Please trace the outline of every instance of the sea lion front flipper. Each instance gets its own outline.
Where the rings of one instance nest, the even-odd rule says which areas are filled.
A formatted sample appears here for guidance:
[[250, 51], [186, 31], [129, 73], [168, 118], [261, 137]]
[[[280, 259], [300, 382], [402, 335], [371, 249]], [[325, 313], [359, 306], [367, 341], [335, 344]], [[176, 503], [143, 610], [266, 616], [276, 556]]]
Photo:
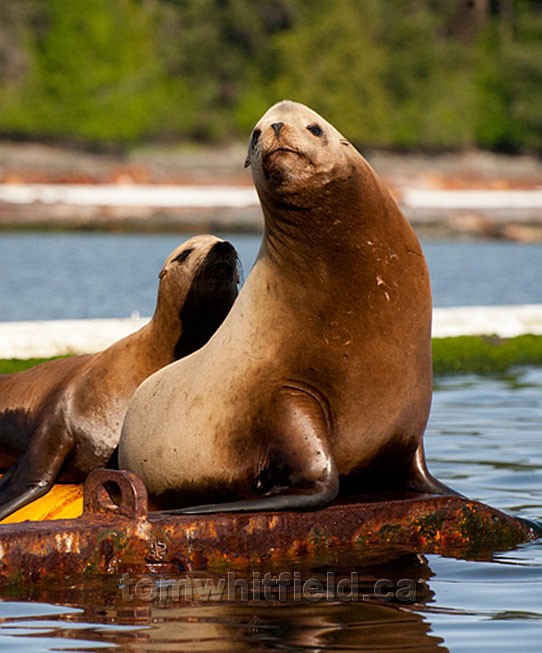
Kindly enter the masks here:
[[4, 518], [47, 493], [52, 486], [58, 475], [63, 463], [72, 447], [72, 440], [68, 436], [60, 438], [56, 437], [53, 443], [51, 438], [52, 432], [44, 425], [34, 433], [27, 449], [7, 471], [0, 483], [0, 521]]
[[50, 489], [52, 483], [48, 484], [42, 482], [18, 484], [6, 482], [5, 486], [0, 489], [0, 521], [42, 496]]
[[281, 388], [273, 408], [273, 414], [276, 422], [273, 434], [273, 447], [270, 452], [271, 468], [278, 467], [286, 471], [287, 483], [281, 482], [279, 487], [272, 488], [268, 493], [262, 496], [225, 503], [208, 504], [168, 511], [168, 514], [205, 514], [221, 512], [240, 512], [290, 510], [308, 510], [323, 507], [332, 501], [338, 493], [338, 472], [329, 442], [329, 434], [328, 421], [319, 401], [303, 390], [291, 387]]
[[422, 441], [420, 442], [412, 460], [410, 468], [406, 480], [407, 488], [418, 492], [441, 495], [464, 496], [438, 480], [429, 472], [427, 465]]
[[279, 493], [267, 495], [262, 497], [217, 504], [207, 504], [185, 508], [162, 511], [168, 514], [182, 514], [186, 515], [197, 514], [210, 514], [226, 512], [251, 512], [308, 510], [322, 508], [335, 498], [336, 492], [331, 491], [332, 484], [323, 480], [315, 483], [310, 487], [297, 488], [293, 487]]

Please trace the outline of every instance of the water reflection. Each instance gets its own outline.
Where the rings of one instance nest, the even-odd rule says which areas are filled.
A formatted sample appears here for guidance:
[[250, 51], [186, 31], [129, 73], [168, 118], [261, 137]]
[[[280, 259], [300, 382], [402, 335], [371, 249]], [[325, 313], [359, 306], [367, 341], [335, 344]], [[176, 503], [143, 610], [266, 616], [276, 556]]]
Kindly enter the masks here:
[[[206, 596], [207, 600], [184, 601], [184, 595], [168, 591], [178, 580], [196, 596], [206, 580], [216, 589], [221, 578], [226, 582], [226, 575], [192, 574], [168, 579], [167, 583], [148, 577], [131, 578], [129, 594], [125, 578], [96, 579], [72, 585], [42, 585], [13, 591], [17, 597], [49, 604], [58, 601], [83, 611], [60, 610], [56, 616], [48, 609], [43, 615], [22, 611], [0, 621], [0, 642], [9, 633], [11, 641], [21, 636], [39, 636], [42, 644], [57, 638], [55, 648], [66, 648], [57, 640], [69, 640], [69, 650], [76, 650], [82, 639], [100, 645], [115, 644], [132, 651], [176, 650], [181, 651], [270, 650], [274, 649], [324, 651], [334, 650], [397, 651], [408, 649], [421, 653], [447, 650], [442, 639], [431, 632], [431, 623], [422, 610], [435, 599], [430, 583], [433, 573], [425, 557], [409, 554], [376, 566], [346, 569], [297, 570], [302, 583], [321, 584], [325, 589], [323, 595], [301, 598], [292, 582], [283, 594], [276, 584], [271, 591], [276, 598], [263, 599], [261, 584], [254, 586], [254, 573], [237, 572], [236, 581], [246, 581], [249, 589], [247, 600], [241, 601], [239, 592], [230, 595], [231, 600], [219, 592]], [[408, 595], [395, 590], [408, 585], [410, 589]], [[144, 600], [151, 597], [153, 584], [155, 589], [153, 601]], [[261, 580], [265, 573], [256, 572]], [[279, 578], [277, 571], [270, 578]]]

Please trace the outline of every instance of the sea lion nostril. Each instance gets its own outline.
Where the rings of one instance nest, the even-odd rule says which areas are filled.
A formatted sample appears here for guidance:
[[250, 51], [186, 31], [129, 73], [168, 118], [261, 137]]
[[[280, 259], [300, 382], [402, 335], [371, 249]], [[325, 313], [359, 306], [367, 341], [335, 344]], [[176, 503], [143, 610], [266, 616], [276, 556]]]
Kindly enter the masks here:
[[227, 241], [219, 241], [212, 247], [212, 252], [216, 254], [226, 255], [235, 253], [234, 247]]
[[276, 136], [279, 136], [281, 130], [284, 125], [284, 123], [282, 122], [276, 122], [278, 123], [273, 123], [271, 126], [275, 132]]

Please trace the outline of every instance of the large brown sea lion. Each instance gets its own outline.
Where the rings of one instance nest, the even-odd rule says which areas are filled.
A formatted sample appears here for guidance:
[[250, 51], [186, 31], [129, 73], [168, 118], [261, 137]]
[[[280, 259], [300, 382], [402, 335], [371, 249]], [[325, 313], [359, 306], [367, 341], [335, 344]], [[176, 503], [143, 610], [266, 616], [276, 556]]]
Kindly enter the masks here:
[[298, 103], [283, 101], [272, 107], [257, 124], [251, 135], [248, 159], [265, 218], [265, 232], [261, 250], [232, 311], [216, 334], [197, 353], [150, 376], [135, 393], [127, 412], [119, 447], [120, 464], [142, 477], [156, 505], [185, 512], [294, 509], [314, 508], [332, 501], [340, 488], [346, 492], [403, 487], [422, 492], [453, 492], [431, 476], [426, 467], [422, 440], [430, 408], [432, 389], [431, 338], [431, 294], [428, 270], [419, 241], [389, 194], [367, 162], [337, 130], [314, 111]]
[[238, 273], [237, 256], [232, 245], [212, 236], [204, 235], [192, 238], [174, 250], [166, 260], [161, 271], [157, 303], [153, 317], [144, 327], [99, 353], [49, 361], [28, 370], [0, 378], [0, 468], [11, 466], [0, 481], [0, 519], [46, 493], [58, 476], [62, 481], [81, 482], [92, 469], [106, 465], [117, 446], [124, 416], [129, 400], [139, 384], [152, 373], [201, 347], [223, 321], [237, 295]]

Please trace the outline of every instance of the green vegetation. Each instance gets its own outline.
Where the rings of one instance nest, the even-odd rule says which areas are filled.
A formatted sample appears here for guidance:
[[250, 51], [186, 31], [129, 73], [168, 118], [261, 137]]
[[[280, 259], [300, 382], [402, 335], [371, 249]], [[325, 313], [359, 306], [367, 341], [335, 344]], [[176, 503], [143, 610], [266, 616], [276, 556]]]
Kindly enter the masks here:
[[[434, 372], [437, 377], [455, 374], [469, 373], [484, 374], [501, 374], [517, 367], [532, 366], [542, 366], [542, 336], [522, 335], [514, 338], [506, 339], [484, 336], [465, 336], [433, 339], [433, 364]], [[13, 359], [11, 360], [0, 360], [0, 373], [11, 373], [26, 369], [43, 361], [45, 359], [37, 359], [21, 360]]]
[[0, 374], [10, 374], [28, 369], [36, 365], [51, 359], [43, 358], [33, 358], [29, 359], [0, 359]]
[[542, 365], [542, 336], [522, 335], [514, 338], [506, 339], [484, 336], [465, 336], [436, 339], [433, 340], [433, 365], [435, 376], [441, 376], [462, 373], [492, 374], [506, 372], [515, 367], [534, 365], [538, 366]]
[[257, 118], [272, 103], [286, 96], [312, 105], [360, 146], [427, 149], [478, 146], [509, 152], [521, 150], [542, 151], [542, 0], [258, 0], [47, 0], [5, 0], [0, 3], [0, 135], [12, 138], [53, 139], [94, 147], [129, 147], [142, 141], [171, 139], [213, 142], [245, 138]]

